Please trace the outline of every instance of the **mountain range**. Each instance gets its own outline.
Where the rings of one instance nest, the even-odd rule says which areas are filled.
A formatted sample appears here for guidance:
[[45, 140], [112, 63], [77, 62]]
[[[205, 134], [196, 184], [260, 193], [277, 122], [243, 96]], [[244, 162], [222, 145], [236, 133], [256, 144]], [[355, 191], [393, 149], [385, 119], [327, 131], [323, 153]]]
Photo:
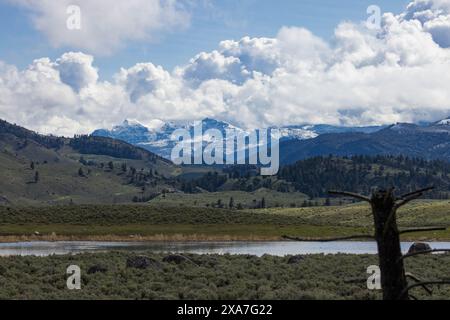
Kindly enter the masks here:
[[[123, 123], [115, 126], [111, 129], [100, 129], [96, 130], [91, 134], [94, 136], [106, 137], [121, 140], [148, 150], [165, 158], [170, 160], [171, 152], [176, 143], [171, 138], [172, 133], [178, 129], [185, 129], [193, 134], [194, 121], [188, 121], [167, 122], [159, 128], [153, 129], [147, 127], [137, 121], [125, 120]], [[327, 125], [295, 125], [293, 126], [282, 126], [276, 127], [274, 126], [267, 129], [278, 129], [281, 136], [281, 142], [309, 140], [324, 134], [354, 133], [358, 132], [365, 133], [372, 133], [382, 129], [384, 126], [350, 127], [346, 127]], [[227, 122], [209, 118], [202, 119], [203, 130], [214, 129], [218, 129], [226, 139], [226, 129], [233, 129], [239, 132], [249, 132], [244, 129], [233, 125]]]
[[[450, 160], [450, 119], [444, 119], [436, 122], [423, 124], [399, 123], [388, 126], [348, 127], [325, 125], [305, 125], [278, 127], [271, 127], [279, 130], [281, 134], [280, 151], [280, 164], [289, 164], [310, 157], [332, 154], [339, 156], [368, 155], [402, 155], [427, 159], [439, 159]], [[150, 129], [139, 123], [126, 120], [121, 124], [114, 127], [110, 130], [101, 129], [94, 132], [94, 136], [108, 137], [125, 141], [148, 150], [169, 160], [171, 151], [174, 146], [175, 142], [171, 140], [171, 135], [175, 130], [183, 128], [193, 132], [193, 122], [167, 122], [158, 129]], [[226, 129], [234, 129], [242, 132], [246, 131], [223, 121], [208, 118], [203, 120], [203, 130], [214, 128], [224, 133]]]
[[[393, 183], [403, 188], [432, 184], [440, 187], [434, 197], [447, 197], [450, 159], [450, 118], [426, 125], [401, 123], [375, 130], [371, 128], [364, 132], [347, 128], [338, 129], [327, 127], [339, 132], [318, 133], [314, 138], [285, 135], [280, 146], [281, 166], [279, 175], [265, 179], [256, 178], [257, 168], [252, 166], [211, 167], [207, 166], [178, 166], [152, 152], [121, 140], [96, 136], [77, 136], [69, 138], [42, 135], [13, 124], [0, 120], [0, 205], [53, 205], [70, 204], [146, 202], [165, 192], [176, 192], [255, 191], [261, 188], [284, 192], [295, 190], [314, 196], [322, 195], [326, 190], [348, 184], [348, 188], [367, 193], [372, 186]], [[127, 122], [127, 128], [121, 132], [122, 139], [134, 139], [135, 144], [141, 144], [142, 138], [155, 133], [139, 124]], [[220, 122], [209, 119], [208, 126], [216, 128]], [[447, 161], [427, 162], [421, 159], [442, 159]], [[400, 155], [403, 157], [390, 157], [380, 158], [379, 155]], [[164, 134], [167, 140], [169, 132], [173, 127]], [[366, 154], [366, 158], [354, 157]], [[330, 153], [339, 157], [329, 157]]]
[[332, 154], [338, 156], [369, 155], [401, 155], [426, 159], [430, 160], [437, 159], [450, 161], [450, 119], [445, 119], [437, 122], [425, 125], [421, 125], [405, 123], [400, 123], [386, 127], [371, 133], [356, 132], [334, 133], [328, 133], [320, 135], [314, 139], [304, 140], [293, 140], [283, 142], [280, 147], [280, 162], [283, 164], [293, 163], [300, 160], [316, 156]]

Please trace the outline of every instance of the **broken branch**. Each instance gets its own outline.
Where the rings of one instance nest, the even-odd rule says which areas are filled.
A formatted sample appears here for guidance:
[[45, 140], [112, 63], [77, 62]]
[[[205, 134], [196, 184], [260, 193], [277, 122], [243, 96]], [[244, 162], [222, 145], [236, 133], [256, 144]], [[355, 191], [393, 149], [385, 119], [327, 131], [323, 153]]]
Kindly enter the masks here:
[[426, 254], [442, 252], [450, 252], [450, 249], [430, 249], [432, 250], [427, 250], [416, 252], [409, 253], [402, 256], [399, 260], [399, 261], [407, 258], [419, 255]]
[[370, 198], [366, 197], [366, 196], [355, 193], [342, 191], [329, 191], [328, 193], [332, 195], [342, 196], [346, 196], [355, 198], [360, 200], [365, 201], [370, 203]]
[[418, 232], [435, 231], [444, 231], [448, 228], [444, 227], [431, 227], [429, 228], [422, 228], [408, 229], [399, 231], [399, 234], [413, 233]]
[[[423, 281], [414, 275], [410, 273], [406, 273], [405, 275], [406, 277], [411, 279], [417, 282], [418, 283], [422, 282]], [[432, 295], [432, 289], [428, 288], [426, 285], [422, 285], [423, 289], [430, 295]]]
[[423, 193], [430, 191], [434, 189], [434, 186], [430, 186], [430, 187], [425, 188], [415, 191], [405, 194], [400, 197], [400, 199], [404, 199], [413, 195], [415, 195], [420, 193], [424, 194]]
[[317, 239], [311, 238], [303, 238], [288, 236], [285, 235], [281, 238], [288, 240], [298, 241], [305, 242], [328, 242], [339, 241], [355, 239], [374, 239], [374, 236], [370, 235], [356, 235], [343, 237], [333, 238], [315, 238]]
[[409, 195], [409, 196], [405, 198], [400, 198], [403, 199], [403, 200], [399, 202], [395, 205], [395, 209], [397, 209], [407, 204], [412, 201], [417, 199], [423, 196], [423, 193], [417, 193], [415, 194]]
[[418, 282], [410, 285], [406, 288], [403, 291], [400, 296], [402, 296], [409, 292], [412, 289], [420, 286], [421, 287], [428, 285], [450, 285], [450, 280], [442, 280], [440, 281], [428, 281]]

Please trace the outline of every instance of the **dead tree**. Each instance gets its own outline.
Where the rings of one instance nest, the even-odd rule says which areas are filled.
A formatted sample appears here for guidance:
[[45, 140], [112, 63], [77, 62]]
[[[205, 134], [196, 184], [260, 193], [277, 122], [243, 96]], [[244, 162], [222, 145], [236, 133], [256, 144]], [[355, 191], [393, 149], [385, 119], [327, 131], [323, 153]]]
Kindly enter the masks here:
[[[405, 300], [410, 299], [409, 290], [418, 286], [424, 286], [427, 284], [447, 284], [449, 281], [437, 281], [422, 283], [420, 281], [408, 287], [407, 277], [415, 277], [405, 272], [404, 263], [404, 259], [412, 255], [402, 255], [400, 239], [400, 235], [404, 233], [415, 232], [438, 230], [444, 230], [447, 228], [431, 228], [409, 229], [402, 231], [398, 229], [396, 213], [398, 209], [413, 200], [420, 198], [424, 193], [434, 188], [430, 187], [403, 195], [398, 198], [395, 195], [394, 188], [374, 191], [370, 198], [356, 193], [336, 191], [329, 191], [332, 195], [352, 197], [369, 203], [371, 205], [375, 231], [375, 235], [358, 235], [341, 238], [327, 239], [310, 239], [306, 241], [332, 241], [354, 239], [374, 239], [377, 243], [383, 293], [383, 300]], [[283, 238], [299, 241], [305, 241], [306, 239], [286, 236]]]

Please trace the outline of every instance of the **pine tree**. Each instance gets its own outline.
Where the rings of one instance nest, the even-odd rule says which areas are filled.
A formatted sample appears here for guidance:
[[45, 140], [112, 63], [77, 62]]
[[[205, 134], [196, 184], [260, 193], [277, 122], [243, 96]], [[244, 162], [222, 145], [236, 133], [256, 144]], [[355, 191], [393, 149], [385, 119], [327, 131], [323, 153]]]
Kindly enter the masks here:
[[234, 208], [234, 201], [233, 197], [231, 197], [229, 203], [229, 208], [232, 209]]

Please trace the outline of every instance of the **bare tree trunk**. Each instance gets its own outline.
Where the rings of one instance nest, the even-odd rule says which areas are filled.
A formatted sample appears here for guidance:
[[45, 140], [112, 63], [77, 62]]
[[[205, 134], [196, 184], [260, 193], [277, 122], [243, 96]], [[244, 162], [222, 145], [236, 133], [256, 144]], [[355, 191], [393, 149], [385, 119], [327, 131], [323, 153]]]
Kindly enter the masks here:
[[401, 249], [400, 242], [400, 236], [395, 217], [397, 208], [395, 204], [396, 199], [392, 190], [384, 191], [375, 191], [370, 202], [373, 212], [375, 228], [375, 237], [377, 242], [381, 275], [381, 281], [383, 289], [383, 300], [405, 300], [409, 299], [408, 294], [405, 290], [407, 287], [407, 283]]
[[[398, 209], [412, 201], [421, 197], [424, 193], [433, 189], [433, 187], [429, 187], [405, 194], [397, 198], [394, 193], [394, 189], [374, 191], [371, 198], [366, 196], [351, 192], [343, 191], [330, 191], [329, 193], [333, 195], [350, 197], [370, 203], [374, 219], [375, 231], [375, 236], [369, 235], [356, 235], [343, 238], [317, 239], [313, 241], [333, 241], [347, 239], [375, 238], [378, 247], [379, 265], [381, 272], [381, 281], [384, 300], [408, 300], [415, 297], [409, 295], [409, 290], [420, 285], [429, 293], [432, 292], [425, 286], [428, 284], [450, 284], [450, 280], [432, 281], [428, 281], [418, 282], [412, 285], [408, 286], [407, 279], [407, 275], [418, 281], [420, 280], [412, 274], [406, 274], [403, 259], [426, 252], [411, 254], [403, 256], [401, 251], [400, 234], [410, 232], [416, 232], [434, 230], [447, 230], [440, 227], [413, 229], [405, 230], [401, 232], [398, 230], [396, 213]], [[284, 236], [284, 238], [297, 241], [311, 241], [311, 239], [303, 239], [298, 237]], [[440, 251], [445, 252], [449, 251], [450, 249], [444, 249], [442, 250], [429, 250], [428, 253]]]

